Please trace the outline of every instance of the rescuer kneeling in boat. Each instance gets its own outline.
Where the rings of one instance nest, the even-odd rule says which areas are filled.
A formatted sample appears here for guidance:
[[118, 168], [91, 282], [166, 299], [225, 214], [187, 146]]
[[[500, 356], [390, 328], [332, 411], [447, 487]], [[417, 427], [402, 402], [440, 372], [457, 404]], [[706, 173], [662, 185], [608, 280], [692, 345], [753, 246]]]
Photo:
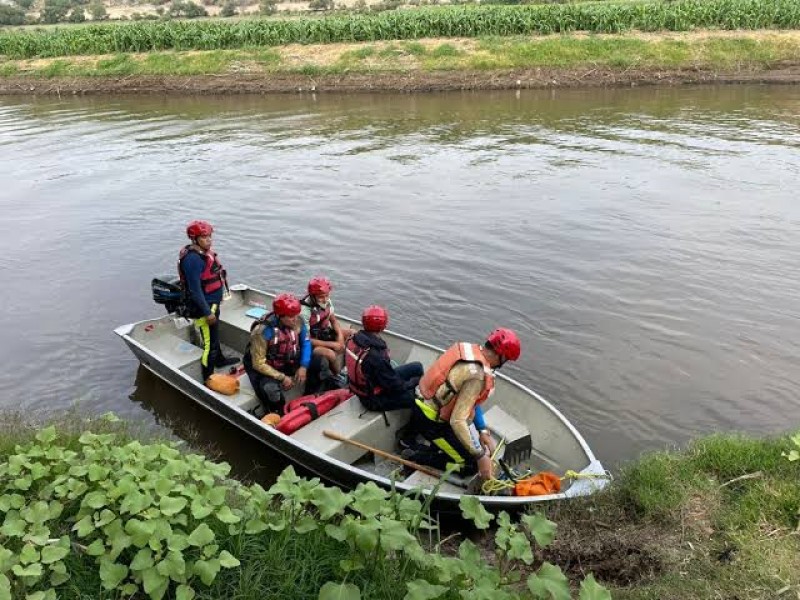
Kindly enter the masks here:
[[420, 362], [413, 362], [394, 368], [391, 363], [388, 347], [380, 334], [388, 325], [388, 311], [380, 306], [374, 305], [366, 308], [362, 314], [362, 329], [350, 338], [345, 344], [345, 359], [350, 390], [358, 396], [365, 408], [375, 411], [387, 411], [411, 407], [414, 402], [416, 385], [423, 373], [423, 368]]
[[493, 371], [509, 360], [516, 361], [521, 353], [521, 342], [511, 329], [499, 328], [491, 333], [483, 346], [466, 343], [455, 343], [427, 369], [421, 379], [418, 388], [420, 396], [416, 398], [406, 439], [412, 434], [421, 434], [432, 445], [400, 444], [406, 446], [402, 453], [405, 458], [443, 470], [449, 463], [458, 465], [462, 474], [477, 472], [484, 480], [492, 477], [492, 464], [491, 455], [493, 443], [487, 431], [479, 433], [474, 422], [476, 410], [493, 392], [495, 379]]
[[194, 319], [201, 336], [204, 350], [201, 359], [202, 375], [203, 383], [218, 368], [232, 365], [239, 362], [237, 358], [228, 358], [223, 355], [220, 345], [219, 334], [219, 321], [220, 307], [226, 282], [226, 272], [211, 249], [213, 228], [209, 222], [196, 220], [188, 225], [186, 231], [191, 243], [183, 248], [179, 254], [178, 271], [184, 293], [188, 316]]
[[247, 373], [257, 396], [266, 412], [282, 414], [285, 401], [285, 392], [299, 385], [305, 385], [312, 354], [308, 329], [301, 316], [301, 302], [292, 294], [283, 293], [275, 297], [272, 306], [272, 311], [253, 325], [243, 361]]

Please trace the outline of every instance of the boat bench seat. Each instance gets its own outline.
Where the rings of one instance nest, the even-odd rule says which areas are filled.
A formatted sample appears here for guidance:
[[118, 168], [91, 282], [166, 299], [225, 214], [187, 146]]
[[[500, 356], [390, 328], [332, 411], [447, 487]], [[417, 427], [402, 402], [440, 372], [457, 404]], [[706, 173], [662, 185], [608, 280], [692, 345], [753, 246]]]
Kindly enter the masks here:
[[[259, 403], [249, 378], [245, 372], [239, 377], [240, 387], [239, 392], [232, 396], [221, 394], [212, 390], [207, 391], [223, 401], [232, 404], [245, 411], [249, 411], [256, 407]], [[184, 366], [181, 370], [186, 374], [199, 382], [202, 376], [201, 357]]]
[[162, 333], [152, 339], [147, 341], [146, 348], [155, 354], [167, 365], [178, 370], [184, 370], [190, 365], [196, 361], [199, 366], [202, 356], [203, 350], [192, 343], [175, 335], [166, 333]]
[[[365, 410], [357, 396], [353, 396], [346, 401], [292, 434], [291, 437], [309, 446], [319, 452], [347, 463], [352, 464], [367, 453], [364, 449], [323, 436], [323, 430], [329, 430], [342, 436], [388, 452], [395, 452], [395, 432], [408, 422], [410, 410], [392, 411], [385, 413], [388, 419], [384, 420], [384, 413]], [[389, 422], [388, 428], [385, 420]]]

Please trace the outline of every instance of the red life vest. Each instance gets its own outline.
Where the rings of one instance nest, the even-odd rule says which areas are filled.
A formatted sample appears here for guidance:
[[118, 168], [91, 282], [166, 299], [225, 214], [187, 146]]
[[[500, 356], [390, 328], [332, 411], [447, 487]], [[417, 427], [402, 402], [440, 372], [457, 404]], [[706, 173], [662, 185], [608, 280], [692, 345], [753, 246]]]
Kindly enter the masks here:
[[274, 315], [269, 314], [266, 320], [263, 334], [266, 340], [266, 333], [270, 328], [272, 331], [272, 338], [267, 340], [267, 344], [266, 359], [268, 364], [280, 371], [296, 366], [298, 362], [300, 353], [300, 337], [298, 332], [293, 329], [281, 327]]
[[276, 426], [278, 430], [285, 434], [289, 435], [350, 398], [352, 394], [348, 389], [339, 389], [327, 392], [318, 396], [312, 395], [297, 398], [286, 404], [284, 415]]
[[316, 303], [310, 296], [306, 296], [301, 302], [310, 309], [310, 315], [308, 321], [309, 331], [311, 338], [318, 339], [325, 332], [331, 330], [333, 326], [331, 320], [332, 311], [330, 301], [324, 309]]
[[186, 280], [182, 267], [182, 260], [191, 252], [198, 254], [205, 261], [205, 266], [200, 278], [202, 286], [203, 292], [207, 294], [213, 293], [222, 287], [226, 274], [220, 262], [218, 261], [216, 253], [210, 250], [207, 252], [200, 251], [196, 246], [190, 244], [186, 246], [180, 251], [178, 263], [178, 272], [180, 280], [184, 290], [187, 290]]
[[[356, 336], [351, 336], [345, 344], [345, 361], [350, 391], [362, 398], [366, 398], [380, 394], [382, 389], [378, 386], [373, 386], [366, 377], [363, 371], [363, 362], [369, 352], [374, 351], [381, 352], [369, 346], [363, 347], [357, 344], [355, 340]], [[389, 357], [388, 349], [383, 351], [386, 357]]]
[[[484, 388], [474, 404], [479, 405], [485, 401], [493, 391], [495, 378], [491, 368], [479, 345], [464, 343], [457, 343], [452, 346], [433, 363], [425, 372], [419, 383], [419, 389], [422, 396], [428, 403], [438, 407], [439, 420], [449, 421], [458, 397], [458, 392], [453, 388], [448, 380], [449, 371], [460, 361], [480, 363], [483, 367], [484, 373]], [[436, 391], [443, 385], [447, 385], [453, 393], [445, 405], [439, 406], [438, 401], [435, 397]], [[474, 417], [474, 406], [469, 416]]]

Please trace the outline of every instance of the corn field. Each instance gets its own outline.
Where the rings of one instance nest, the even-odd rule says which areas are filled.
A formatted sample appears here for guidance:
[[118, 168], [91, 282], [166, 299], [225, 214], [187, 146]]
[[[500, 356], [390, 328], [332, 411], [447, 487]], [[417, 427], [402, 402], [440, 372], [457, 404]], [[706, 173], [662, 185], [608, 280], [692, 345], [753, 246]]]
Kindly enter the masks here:
[[331, 16], [326, 18], [270, 19], [255, 19], [232, 22], [223, 20], [146, 22], [94, 25], [41, 30], [9, 29], [0, 31], [0, 54], [12, 58], [49, 57], [72, 55], [173, 50], [208, 50], [271, 46], [293, 43], [309, 44], [339, 42], [354, 42], [432, 37], [467, 37], [554, 33], [576, 31], [615, 33], [631, 30], [654, 31], [683, 31], [696, 28], [737, 29], [785, 29], [800, 28], [800, 0], [676, 0], [617, 4], [610, 2], [516, 6], [472, 6], [438, 7], [386, 12], [372, 15]]

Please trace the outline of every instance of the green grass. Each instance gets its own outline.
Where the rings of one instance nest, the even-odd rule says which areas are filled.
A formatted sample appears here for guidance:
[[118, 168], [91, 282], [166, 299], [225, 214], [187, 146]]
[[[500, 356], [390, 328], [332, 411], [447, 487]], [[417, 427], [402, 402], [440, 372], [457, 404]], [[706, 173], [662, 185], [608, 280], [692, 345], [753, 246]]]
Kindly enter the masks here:
[[603, 33], [616, 33], [636, 29], [644, 31], [683, 31], [699, 28], [737, 29], [800, 28], [800, 3], [794, 0], [676, 0], [671, 2], [584, 2], [557, 4], [511, 6], [466, 6], [432, 7], [363, 15], [332, 16], [317, 18], [176, 21], [142, 21], [133, 23], [92, 25], [46, 29], [11, 29], [0, 31], [0, 54], [16, 58], [179, 50], [217, 50], [280, 45], [295, 43], [367, 42], [381, 40], [412, 40], [424, 37], [467, 37], [525, 35], [580, 31]]

